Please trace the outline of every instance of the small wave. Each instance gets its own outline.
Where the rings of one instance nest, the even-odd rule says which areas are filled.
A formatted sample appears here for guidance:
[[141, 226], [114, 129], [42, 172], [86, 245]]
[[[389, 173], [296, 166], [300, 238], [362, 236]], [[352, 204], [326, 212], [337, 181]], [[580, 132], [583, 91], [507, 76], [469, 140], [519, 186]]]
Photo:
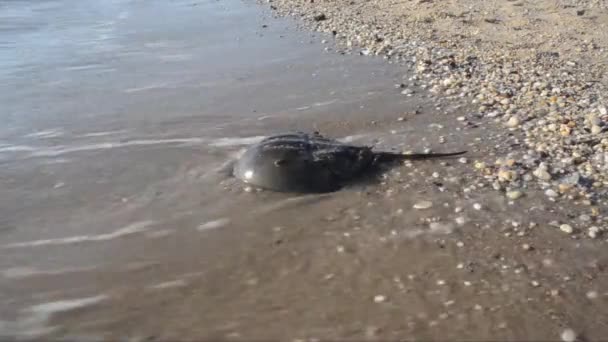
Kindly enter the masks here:
[[41, 270], [33, 268], [25, 267], [14, 267], [12, 268], [6, 269], [0, 272], [4, 278], [11, 279], [20, 279], [27, 278], [35, 276], [51, 276], [67, 274], [67, 273], [84, 272], [90, 271], [95, 269], [98, 267], [87, 267], [71, 268], [52, 270]]
[[149, 226], [156, 222], [151, 221], [140, 221], [132, 224], [115, 231], [107, 234], [75, 236], [63, 238], [39, 240], [29, 241], [9, 244], [2, 246], [5, 248], [12, 248], [33, 247], [53, 245], [63, 245], [80, 243], [85, 242], [94, 242], [111, 240], [117, 238], [142, 232], [147, 231]]
[[317, 102], [313, 103], [310, 105], [303, 106], [301, 107], [295, 108], [296, 111], [304, 111], [310, 109], [314, 107], [321, 107], [330, 105], [335, 103], [338, 102], [338, 99], [327, 100], [329, 101]]
[[250, 137], [246, 137], [226, 138], [221, 138], [211, 141], [209, 144], [213, 146], [220, 147], [227, 147], [247, 145], [254, 144], [259, 142], [266, 137], [264, 136], [254, 136]]
[[320, 107], [330, 105], [335, 103], [339, 100], [337, 99], [333, 99], [331, 100], [330, 100], [322, 102], [317, 102], [312, 105], [315, 107]]
[[31, 152], [36, 150], [36, 148], [30, 146], [22, 145], [0, 145], [0, 153], [22, 152]]
[[108, 131], [92, 132], [83, 134], [78, 136], [79, 137], [97, 137], [113, 135], [124, 133], [127, 131], [125, 130], [117, 130], [115, 131]]
[[162, 55], [158, 57], [160, 60], [168, 62], [174, 62], [187, 61], [192, 59], [192, 55], [188, 54], [175, 54], [171, 55]]
[[152, 231], [145, 233], [146, 237], [151, 238], [160, 238], [168, 236], [173, 234], [177, 231], [170, 229], [164, 229], [162, 230]]
[[145, 86], [138, 87], [128, 88], [123, 91], [126, 93], [131, 93], [144, 91], [149, 90], [167, 88], [169, 85], [166, 83], [161, 83], [159, 84], [152, 84]]
[[29, 307], [26, 311], [31, 313], [44, 315], [46, 316], [51, 315], [56, 313], [69, 311], [84, 307], [93, 305], [110, 298], [106, 295], [98, 295], [98, 296], [82, 298], [78, 299], [64, 300], [40, 304]]
[[177, 139], [161, 139], [139, 140], [135, 140], [124, 142], [110, 142], [69, 147], [62, 146], [50, 149], [43, 149], [36, 151], [31, 154], [32, 157], [52, 157], [70, 153], [103, 150], [135, 146], [145, 146], [167, 144], [202, 144], [207, 140], [200, 138], [179, 138]]
[[[0, 144], [0, 153], [30, 152], [28, 157], [57, 157], [65, 154], [81, 152], [97, 151], [139, 146], [168, 145], [190, 146], [207, 144], [216, 147], [230, 147], [248, 145], [256, 143], [262, 140], [265, 136], [254, 136], [250, 137], [229, 137], [214, 139], [209, 139], [193, 137], [189, 138], [151, 139], [145, 139], [120, 142], [106, 142], [73, 146], [62, 145], [50, 148], [29, 146], [25, 145], [4, 145]], [[116, 134], [121, 131], [116, 131], [112, 132], [95, 132], [84, 135], [90, 137]]]
[[54, 314], [70, 311], [95, 305], [110, 298], [106, 295], [99, 295], [97, 296], [51, 302], [35, 305], [23, 310], [21, 316], [17, 321], [13, 322], [0, 321], [0, 336], [8, 336], [28, 338], [38, 338], [54, 331], [57, 327], [48, 326], [48, 322]]
[[68, 71], [78, 71], [96, 69], [102, 68], [105, 66], [102, 64], [86, 64], [88, 65], [71, 66], [63, 68], [63, 70]]
[[227, 218], [221, 218], [216, 220], [210, 221], [203, 223], [197, 227], [197, 230], [202, 231], [221, 228], [229, 224], [230, 220]]
[[64, 132], [60, 130], [56, 129], [49, 129], [51, 130], [47, 130], [35, 132], [28, 134], [23, 137], [28, 138], [42, 138], [40, 139], [59, 137], [64, 135]]
[[187, 285], [186, 281], [182, 279], [176, 279], [178, 280], [164, 282], [149, 286], [148, 289], [155, 290], [165, 289], [169, 288], [182, 287]]

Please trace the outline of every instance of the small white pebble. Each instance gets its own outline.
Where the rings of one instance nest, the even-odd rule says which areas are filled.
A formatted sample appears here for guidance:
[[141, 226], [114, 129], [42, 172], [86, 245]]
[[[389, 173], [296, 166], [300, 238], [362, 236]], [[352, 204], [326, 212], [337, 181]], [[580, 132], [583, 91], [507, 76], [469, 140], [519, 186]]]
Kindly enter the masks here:
[[593, 226], [588, 229], [588, 235], [589, 237], [594, 239], [597, 238], [600, 232], [600, 230], [597, 226]]
[[445, 285], [445, 281], [443, 280], [438, 280], [437, 283], [437, 285], [441, 286]]
[[464, 157], [462, 157], [458, 159], [459, 162], [463, 164], [466, 164], [468, 161], [468, 159]]
[[576, 333], [571, 329], [569, 328], [563, 331], [560, 336], [563, 342], [572, 342], [576, 341], [577, 337]]
[[572, 226], [571, 226], [567, 224], [563, 224], [561, 225], [560, 226], [560, 230], [565, 233], [570, 234], [572, 234], [574, 230], [573, 230]]
[[473, 208], [476, 210], [480, 210], [482, 209], [482, 205], [478, 203], [474, 203], [476, 204], [473, 204]]
[[475, 304], [474, 309], [478, 311], [481, 311], [483, 308], [481, 305], [477, 304]]
[[381, 295], [377, 295], [373, 297], [375, 298], [373, 299], [375, 303], [381, 303], [385, 302], [387, 298], [385, 297], [387, 296]]
[[465, 281], [463, 282], [464, 286], [467, 286], [468, 287], [472, 285], [473, 284], [469, 281]]
[[425, 201], [421, 201], [414, 204], [413, 207], [415, 209], [422, 210], [431, 208], [433, 205], [433, 203], [429, 201], [423, 200]]
[[539, 287], [540, 285], [540, 283], [538, 281], [534, 280], [532, 282], [531, 280], [531, 285], [534, 287]]
[[594, 291], [589, 291], [586, 293], [586, 297], [589, 299], [597, 299], [599, 297], [598, 292]]
[[510, 199], [515, 200], [520, 198], [524, 195], [523, 194], [522, 192], [517, 190], [512, 190], [514, 191], [508, 191], [506, 194], [506, 196]]
[[552, 189], [548, 189], [545, 191], [545, 195], [548, 197], [553, 198], [558, 197], [558, 193]]
[[463, 248], [464, 244], [462, 241], [458, 241], [456, 244], [456, 246], [461, 248], [462, 246]]
[[337, 246], [336, 250], [337, 250], [338, 253], [343, 253], [345, 250], [344, 246]]

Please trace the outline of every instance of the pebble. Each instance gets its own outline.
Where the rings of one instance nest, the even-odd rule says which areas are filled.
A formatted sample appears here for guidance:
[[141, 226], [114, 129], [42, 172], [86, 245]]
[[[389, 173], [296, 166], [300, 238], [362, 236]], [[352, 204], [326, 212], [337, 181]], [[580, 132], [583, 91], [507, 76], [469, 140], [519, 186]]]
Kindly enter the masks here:
[[535, 170], [533, 171], [533, 175], [538, 178], [542, 180], [547, 181], [551, 180], [552, 176], [551, 175], [547, 170], [547, 168], [545, 164], [543, 163], [541, 163], [539, 167]]
[[387, 297], [383, 295], [376, 295], [375, 297], [374, 295], [373, 301], [376, 303], [382, 303], [386, 301], [387, 299]]
[[506, 192], [506, 196], [510, 199], [515, 200], [520, 198], [524, 195], [523, 194], [521, 191], [517, 190], [511, 190], [513, 191], [508, 191]]
[[594, 239], [598, 237], [600, 233], [600, 231], [599, 227], [595, 226], [593, 226], [588, 228], [588, 233], [587, 233], [590, 238]]
[[474, 209], [476, 210], [480, 210], [482, 209], [482, 205], [478, 203], [474, 203], [473, 206]]
[[415, 209], [422, 210], [431, 208], [433, 205], [434, 204], [430, 201], [423, 200], [425, 201], [421, 201], [414, 204], [413, 207]]
[[575, 342], [577, 338], [577, 335], [572, 329], [568, 328], [563, 331], [560, 336], [562, 341], [565, 342]]
[[554, 198], [559, 196], [559, 194], [555, 191], [551, 189], [547, 189], [545, 192], [545, 194], [547, 197]]
[[468, 161], [468, 159], [464, 157], [462, 157], [458, 159], [459, 162], [463, 164], [466, 164]]
[[594, 300], [592, 299], [597, 299], [599, 297], [598, 292], [594, 291], [589, 291], [586, 293], [586, 297], [589, 299]]
[[512, 128], [518, 127], [520, 125], [520, 121], [518, 117], [514, 116], [513, 116], [507, 121], [506, 126]]
[[574, 231], [572, 226], [568, 224], [561, 224], [559, 228], [562, 232], [569, 234], [572, 234], [573, 232]]
[[[434, 28], [433, 22], [445, 23], [438, 13], [422, 19], [428, 24], [422, 30], [411, 30], [407, 19], [395, 23], [396, 17], [386, 14], [378, 23], [365, 4], [353, 4], [352, 8], [342, 10], [340, 5], [304, 1], [293, 7], [289, 1], [271, 1], [278, 12], [303, 17], [313, 28], [332, 33], [343, 46], [342, 52], [370, 51], [369, 55], [381, 55], [390, 59], [390, 63], [406, 62], [415, 73], [397, 89], [427, 89], [465, 99], [470, 98], [477, 111], [453, 115], [460, 123], [457, 128], [465, 132], [470, 128], [490, 126], [493, 122], [504, 127], [496, 136], [495, 144], [486, 144], [489, 153], [527, 153], [514, 158], [526, 165], [512, 167], [519, 178], [503, 177], [499, 190], [506, 190], [506, 196], [512, 200], [522, 195], [514, 186], [529, 194], [538, 189], [533, 183], [540, 183], [546, 189], [547, 182], [559, 177], [563, 184], [551, 184], [553, 191], [546, 191], [550, 198], [559, 197], [553, 193], [558, 190], [563, 201], [590, 201], [595, 198], [605, 198], [608, 192], [608, 139], [602, 136], [608, 129], [605, 117], [608, 113], [603, 82], [587, 82], [597, 75], [605, 74], [604, 70], [591, 63], [576, 63], [569, 51], [536, 51], [521, 60], [512, 56], [510, 50], [473, 48], [474, 44], [460, 44], [459, 40], [444, 36], [441, 30], [436, 32], [438, 39], [422, 43], [422, 38]], [[583, 55], [605, 53], [605, 48], [590, 42], [580, 42], [573, 50]], [[580, 172], [582, 183], [570, 183], [560, 178]], [[482, 9], [465, 14], [471, 18], [482, 15], [478, 20], [491, 19]], [[565, 9], [569, 6], [555, 9], [560, 13], [582, 13], [583, 8]], [[485, 167], [480, 169], [483, 177], [492, 177], [488, 184], [495, 180], [494, 174], [486, 174]], [[522, 129], [514, 137], [504, 126]], [[531, 46], [537, 46], [539, 36], [531, 33]], [[436, 102], [434, 107], [449, 108], [450, 104]], [[602, 1], [580, 0], [572, 3], [598, 3]], [[466, 185], [465, 197], [476, 189]], [[427, 0], [418, 0], [414, 3], [440, 3]], [[465, 43], [478, 37], [463, 37]], [[585, 193], [579, 194], [579, 187], [584, 189]], [[460, 162], [466, 163], [466, 159], [460, 158]], [[519, 53], [519, 47], [512, 47]], [[545, 40], [544, 33], [540, 39]], [[585, 8], [586, 13], [592, 10]]]

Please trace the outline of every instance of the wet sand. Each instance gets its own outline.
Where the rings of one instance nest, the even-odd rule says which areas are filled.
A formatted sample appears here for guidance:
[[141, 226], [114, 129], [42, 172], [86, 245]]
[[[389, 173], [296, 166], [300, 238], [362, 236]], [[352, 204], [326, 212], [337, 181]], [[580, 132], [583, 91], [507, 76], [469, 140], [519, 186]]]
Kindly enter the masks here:
[[[6, 108], [0, 133], [0, 243], [0, 336], [117, 340], [286, 339], [557, 340], [568, 327], [586, 339], [602, 339], [608, 329], [603, 318], [606, 300], [605, 241], [582, 240], [550, 226], [551, 220], [567, 221], [585, 207], [550, 201], [541, 193], [530, 192], [525, 200], [513, 202], [479, 184], [471, 169], [474, 161], [505, 152], [516, 137], [506, 137], [486, 123], [457, 121], [470, 107], [420, 92], [406, 97], [396, 86], [411, 77], [407, 69], [380, 59], [332, 53], [331, 38], [295, 30], [293, 21], [274, 18], [255, 4], [231, 1], [114, 1], [101, 4], [85, 2], [75, 7], [59, 0], [38, 3], [32, 24], [12, 11], [20, 30], [1, 34], [15, 55], [3, 62], [0, 100]], [[319, 130], [327, 135], [388, 149], [449, 151], [468, 148], [467, 160], [423, 161], [388, 169], [378, 180], [353, 185], [334, 194], [302, 196], [253, 190], [226, 176], [221, 169], [246, 145], [272, 133], [295, 130]], [[412, 209], [420, 200], [433, 202], [429, 210]]]

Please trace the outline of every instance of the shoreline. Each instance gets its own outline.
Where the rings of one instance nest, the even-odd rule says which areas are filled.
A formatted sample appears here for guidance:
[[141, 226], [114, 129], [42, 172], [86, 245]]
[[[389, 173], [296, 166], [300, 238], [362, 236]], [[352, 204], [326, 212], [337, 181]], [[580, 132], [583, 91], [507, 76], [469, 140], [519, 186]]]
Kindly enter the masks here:
[[[551, 7], [548, 0], [533, 3], [522, 1], [508, 2], [498, 9], [488, 2], [462, 0], [448, 4], [430, 1], [414, 1], [398, 3], [383, 0], [372, 3], [286, 0], [266, 1], [278, 16], [293, 16], [308, 29], [334, 34], [339, 52], [382, 56], [388, 60], [406, 65], [416, 75], [402, 85], [404, 94], [420, 91], [458, 103], [467, 102], [478, 109], [463, 118], [446, 118], [464, 121], [490, 121], [507, 135], [519, 136], [519, 147], [496, 161], [480, 161], [476, 166], [482, 178], [493, 183], [495, 188], [506, 193], [533, 186], [557, 197], [603, 205], [608, 194], [608, 106], [607, 85], [608, 35], [598, 30], [585, 34], [576, 30], [607, 26], [608, 8], [599, 2], [581, 1], [578, 6], [563, 4], [559, 7]], [[555, 40], [559, 38], [563, 39], [556, 48]], [[561, 18], [563, 26], [554, 26]], [[458, 8], [469, 8], [456, 14]], [[544, 33], [552, 38], [541, 39]], [[526, 36], [536, 38], [522, 41]]]

